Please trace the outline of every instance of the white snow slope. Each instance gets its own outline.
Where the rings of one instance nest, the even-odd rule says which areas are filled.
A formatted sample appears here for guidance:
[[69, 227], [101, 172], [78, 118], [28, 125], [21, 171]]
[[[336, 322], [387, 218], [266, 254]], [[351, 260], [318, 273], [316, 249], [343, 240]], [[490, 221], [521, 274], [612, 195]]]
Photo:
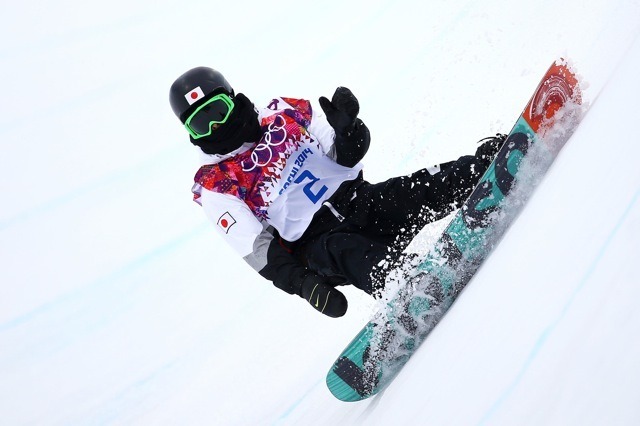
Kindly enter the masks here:
[[[200, 424], [213, 425], [486, 424], [631, 425], [640, 423], [640, 309], [640, 280], [635, 272], [640, 253], [640, 140], [637, 129], [640, 118], [640, 0], [582, 0], [522, 2], [491, 0], [272, 2], [93, 2], [69, 0], [48, 3], [10, 2], [0, 15], [0, 186], [0, 424]], [[361, 101], [361, 115], [373, 133], [372, 147], [365, 161], [366, 178], [375, 182], [472, 152], [478, 139], [510, 128], [552, 59], [568, 56], [583, 78], [590, 109], [519, 218], [437, 328], [386, 391], [368, 401], [347, 404], [335, 400], [325, 388], [324, 375], [338, 354], [372, 314], [376, 303], [353, 289], [346, 289], [351, 308], [343, 319], [329, 319], [262, 280], [220, 241], [189, 193], [198, 155], [168, 105], [168, 87], [178, 75], [197, 64], [220, 68], [235, 88], [263, 106], [274, 96], [316, 98], [331, 95], [338, 84], [350, 87]], [[421, 237], [424, 248], [438, 227], [432, 226]]]

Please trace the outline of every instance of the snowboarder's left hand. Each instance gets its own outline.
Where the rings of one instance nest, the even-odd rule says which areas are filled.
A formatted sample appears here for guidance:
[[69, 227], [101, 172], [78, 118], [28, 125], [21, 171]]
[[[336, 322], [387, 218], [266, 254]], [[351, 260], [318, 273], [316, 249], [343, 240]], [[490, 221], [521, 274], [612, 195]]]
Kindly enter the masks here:
[[333, 127], [337, 134], [343, 135], [347, 135], [355, 129], [356, 119], [359, 112], [359, 103], [357, 99], [349, 89], [345, 87], [338, 87], [330, 101], [325, 97], [320, 97], [319, 100], [320, 105], [326, 115], [329, 124]]
[[359, 112], [359, 103], [357, 99], [349, 89], [345, 87], [338, 87], [330, 101], [325, 97], [320, 97], [319, 100], [320, 105], [326, 116], [327, 120], [336, 133], [335, 144], [337, 156], [336, 161], [337, 163], [346, 167], [353, 167], [361, 160], [369, 149], [370, 139], [370, 134], [368, 129], [361, 119], [357, 117]]

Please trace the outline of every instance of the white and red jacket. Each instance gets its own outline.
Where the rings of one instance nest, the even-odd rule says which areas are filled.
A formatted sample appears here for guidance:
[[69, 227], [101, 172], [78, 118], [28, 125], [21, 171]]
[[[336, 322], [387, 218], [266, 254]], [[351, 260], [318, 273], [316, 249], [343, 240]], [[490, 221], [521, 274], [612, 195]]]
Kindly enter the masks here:
[[314, 215], [343, 182], [356, 179], [362, 168], [360, 162], [351, 168], [337, 164], [334, 145], [335, 133], [320, 110], [313, 110], [309, 101], [289, 98], [276, 98], [264, 109], [258, 111], [263, 135], [257, 143], [247, 143], [233, 152], [225, 155], [211, 155], [202, 153], [202, 166], [196, 175], [193, 188], [194, 200], [199, 203], [222, 237], [259, 272], [267, 264], [266, 251], [272, 237], [266, 230], [271, 225], [286, 241], [295, 241], [300, 238], [309, 225]]

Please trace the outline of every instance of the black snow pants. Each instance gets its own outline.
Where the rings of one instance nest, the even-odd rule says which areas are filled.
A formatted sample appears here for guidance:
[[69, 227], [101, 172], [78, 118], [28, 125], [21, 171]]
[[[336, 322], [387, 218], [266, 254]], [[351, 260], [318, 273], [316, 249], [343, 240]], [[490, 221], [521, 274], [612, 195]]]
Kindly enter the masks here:
[[372, 184], [361, 179], [347, 184], [332, 197], [315, 218], [305, 234], [293, 247], [293, 253], [310, 269], [322, 276], [334, 278], [336, 282], [342, 281], [346, 284], [352, 284], [370, 294], [374, 294], [384, 285], [385, 265], [392, 264], [417, 233], [427, 224], [443, 218], [461, 205], [468, 196], [490, 163], [471, 156], [464, 156], [455, 161], [445, 163], [434, 169], [424, 169], [407, 176], [395, 177], [380, 183]]

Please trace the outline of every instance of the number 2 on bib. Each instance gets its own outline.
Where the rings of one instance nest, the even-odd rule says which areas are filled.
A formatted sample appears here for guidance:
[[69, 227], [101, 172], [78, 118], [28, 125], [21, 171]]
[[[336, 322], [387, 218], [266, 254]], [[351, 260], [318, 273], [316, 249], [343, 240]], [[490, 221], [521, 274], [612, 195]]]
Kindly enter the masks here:
[[319, 188], [315, 187], [317, 192], [314, 192], [314, 186], [319, 180], [319, 178], [315, 177], [310, 171], [306, 170], [300, 174], [300, 176], [293, 183], [299, 184], [307, 179], [311, 180], [304, 186], [303, 191], [308, 198], [315, 204], [321, 199], [328, 189], [327, 185], [323, 185]]

